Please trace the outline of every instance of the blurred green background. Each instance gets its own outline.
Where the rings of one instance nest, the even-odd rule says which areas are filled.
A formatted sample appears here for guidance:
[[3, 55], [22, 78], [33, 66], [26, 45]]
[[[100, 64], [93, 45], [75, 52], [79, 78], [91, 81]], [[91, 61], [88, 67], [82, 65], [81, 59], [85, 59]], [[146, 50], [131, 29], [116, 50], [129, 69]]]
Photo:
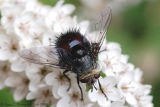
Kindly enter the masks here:
[[[135, 66], [140, 68], [144, 71], [143, 74], [143, 83], [152, 85], [152, 94], [154, 98], [153, 101], [155, 107], [160, 107], [160, 65], [159, 67], [160, 61], [160, 9], [160, 0], [158, 1], [154, 0], [146, 1], [148, 0], [143, 0], [142, 2], [135, 5], [129, 5], [125, 7], [123, 7], [123, 10], [119, 13], [113, 16], [110, 28], [109, 28], [107, 37], [108, 41], [112, 41], [120, 43], [120, 44], [122, 48], [122, 52], [123, 54], [127, 54], [129, 57], [129, 62], [133, 63]], [[9, 103], [15, 104], [15, 107], [18, 107], [18, 104], [23, 104], [25, 103], [30, 104], [32, 103], [24, 100], [18, 103], [14, 102], [11, 92], [7, 89], [3, 89], [0, 93], [0, 100], [2, 103], [7, 101]], [[73, 4], [78, 8], [82, 6], [82, 3], [78, 0], [66, 0], [65, 3], [69, 3]], [[40, 2], [44, 4], [53, 6], [58, 1], [56, 0], [39, 0]], [[81, 12], [76, 10], [74, 14], [81, 14], [79, 13]]]

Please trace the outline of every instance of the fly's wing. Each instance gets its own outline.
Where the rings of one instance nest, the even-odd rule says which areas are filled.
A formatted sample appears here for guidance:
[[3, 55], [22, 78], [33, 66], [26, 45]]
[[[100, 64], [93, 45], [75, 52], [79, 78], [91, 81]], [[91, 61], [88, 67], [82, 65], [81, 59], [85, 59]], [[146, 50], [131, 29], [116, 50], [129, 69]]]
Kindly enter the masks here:
[[111, 9], [108, 7], [105, 8], [105, 9], [101, 11], [101, 13], [94, 19], [96, 20], [93, 20], [89, 26], [89, 27], [86, 32], [85, 35], [85, 36], [91, 43], [91, 44], [95, 45], [95, 47], [99, 48], [95, 50], [97, 51], [93, 54], [98, 54], [99, 51], [102, 44], [103, 44], [104, 38], [105, 40], [107, 30], [110, 23], [111, 17]]
[[19, 55], [24, 59], [32, 63], [38, 64], [47, 65], [54, 67], [59, 67], [59, 62], [57, 53], [55, 48], [51, 46], [45, 46], [41, 47], [34, 47], [29, 49], [25, 49], [19, 52]]

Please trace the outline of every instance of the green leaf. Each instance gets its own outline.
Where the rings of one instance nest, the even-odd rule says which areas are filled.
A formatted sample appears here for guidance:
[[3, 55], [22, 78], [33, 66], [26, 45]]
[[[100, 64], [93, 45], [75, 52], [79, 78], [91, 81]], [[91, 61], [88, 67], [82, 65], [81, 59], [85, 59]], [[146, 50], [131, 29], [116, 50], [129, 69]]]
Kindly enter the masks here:
[[21, 101], [17, 102], [16, 103], [13, 97], [13, 94], [11, 93], [9, 88], [5, 88], [1, 90], [0, 91], [0, 107], [32, 107], [33, 101], [34, 100], [26, 101], [25, 99]]
[[106, 73], [105, 75], [101, 70], [100, 72], [100, 76], [104, 78], [106, 77]]
[[41, 2], [43, 4], [53, 6], [57, 3], [58, 0], [39, 0], [39, 2]]
[[86, 86], [86, 92], [88, 92], [91, 88], [91, 86], [87, 85]]
[[80, 6], [81, 6], [81, 2], [78, 0], [65, 0], [64, 4], [65, 3], [66, 4], [70, 3], [68, 4], [72, 4], [77, 7]]
[[1, 13], [0, 11], [0, 13], [0, 20], [2, 16]]

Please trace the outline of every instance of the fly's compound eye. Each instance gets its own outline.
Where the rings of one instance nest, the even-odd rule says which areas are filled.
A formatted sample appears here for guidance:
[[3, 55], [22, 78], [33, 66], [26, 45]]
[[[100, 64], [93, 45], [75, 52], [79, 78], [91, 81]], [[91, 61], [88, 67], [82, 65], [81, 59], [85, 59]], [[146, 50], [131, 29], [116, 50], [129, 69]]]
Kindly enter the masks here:
[[98, 79], [100, 76], [100, 74], [94, 74], [95, 79]]
[[88, 83], [89, 82], [89, 78], [86, 78], [79, 80], [83, 83]]

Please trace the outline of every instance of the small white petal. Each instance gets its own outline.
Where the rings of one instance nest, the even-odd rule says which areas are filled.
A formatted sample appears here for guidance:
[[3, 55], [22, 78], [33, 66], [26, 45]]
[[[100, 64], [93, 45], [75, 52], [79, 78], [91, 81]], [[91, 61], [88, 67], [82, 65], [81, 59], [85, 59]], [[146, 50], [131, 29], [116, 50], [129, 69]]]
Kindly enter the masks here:
[[[59, 87], [58, 91], [58, 95], [62, 97], [67, 96], [68, 91], [67, 93], [67, 91], [68, 87], [66, 86], [61, 86], [63, 87]], [[70, 91], [71, 91], [71, 90], [70, 89]]]
[[22, 64], [20, 61], [13, 61], [11, 67], [11, 69], [15, 72], [20, 72], [24, 71], [26, 66], [24, 65], [26, 64]]
[[128, 107], [123, 104], [125, 103], [120, 102], [113, 102], [111, 106], [112, 107]]
[[70, 14], [75, 10], [75, 7], [73, 5], [69, 4], [66, 4], [61, 7], [61, 8], [64, 13], [65, 14], [69, 15]]
[[57, 104], [57, 107], [64, 107], [65, 104], [65, 107], [75, 107], [77, 105], [73, 105], [73, 103], [69, 101], [70, 99], [70, 98], [66, 96], [66, 97], [60, 99]]
[[60, 88], [57, 88], [53, 87], [52, 89], [52, 93], [55, 98], [57, 99], [61, 98], [60, 97], [58, 93], [58, 89]]
[[107, 91], [107, 96], [110, 100], [115, 101], [120, 101], [122, 97], [122, 96], [119, 91], [115, 88], [114, 88], [107, 90], [108, 92]]
[[126, 101], [130, 104], [133, 105], [137, 105], [137, 100], [136, 99], [132, 94], [128, 93], [126, 97]]
[[39, 94], [38, 92], [31, 92], [27, 94], [26, 98], [27, 100], [31, 100], [36, 98], [40, 95]]
[[13, 96], [14, 96], [15, 101], [19, 101], [25, 98], [26, 95], [28, 91], [25, 89], [16, 89]]
[[52, 72], [50, 73], [45, 76], [45, 80], [48, 85], [51, 85], [56, 84], [55, 79], [53, 78], [57, 78], [54, 76], [56, 76], [54, 72]]
[[101, 106], [106, 107], [110, 107], [111, 103], [109, 99], [108, 101], [104, 96], [105, 95], [102, 95], [98, 97], [98, 104]]
[[89, 25], [89, 22], [87, 21], [83, 21], [79, 23], [80, 31], [83, 35], [85, 34], [87, 29]]
[[96, 102], [97, 98], [96, 95], [97, 97], [97, 93], [94, 89], [92, 93], [91, 91], [91, 89], [88, 93], [88, 95], [89, 99], [93, 102]]
[[19, 78], [14, 77], [10, 77], [6, 79], [5, 84], [6, 86], [13, 87], [17, 85], [15, 84], [17, 84], [22, 80]]

